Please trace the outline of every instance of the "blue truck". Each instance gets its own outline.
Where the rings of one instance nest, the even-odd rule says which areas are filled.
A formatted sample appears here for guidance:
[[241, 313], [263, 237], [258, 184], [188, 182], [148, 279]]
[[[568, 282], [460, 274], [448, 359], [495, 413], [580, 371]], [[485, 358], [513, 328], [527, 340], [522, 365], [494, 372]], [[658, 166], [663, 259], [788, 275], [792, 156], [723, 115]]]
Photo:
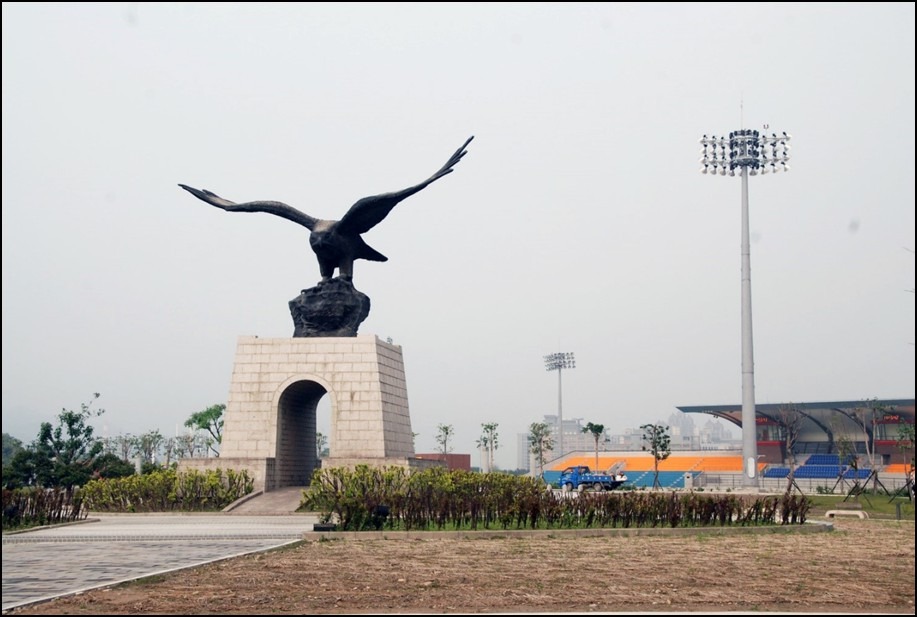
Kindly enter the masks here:
[[592, 472], [588, 466], [581, 465], [568, 467], [564, 469], [558, 481], [559, 487], [564, 491], [582, 491], [587, 488], [591, 488], [597, 491], [614, 490], [627, 482], [627, 476], [620, 472], [610, 473]]

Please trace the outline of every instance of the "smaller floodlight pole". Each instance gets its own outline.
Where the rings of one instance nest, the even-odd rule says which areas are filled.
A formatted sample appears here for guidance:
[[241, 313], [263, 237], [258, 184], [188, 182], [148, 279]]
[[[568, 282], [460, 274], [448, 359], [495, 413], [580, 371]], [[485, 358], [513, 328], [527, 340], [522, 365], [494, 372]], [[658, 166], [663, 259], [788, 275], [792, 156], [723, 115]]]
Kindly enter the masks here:
[[573, 352], [567, 353], [555, 353], [544, 356], [546, 370], [550, 372], [556, 370], [558, 373], [558, 426], [559, 428], [557, 438], [558, 456], [564, 456], [563, 433], [564, 433], [562, 409], [562, 373], [563, 369], [571, 369], [575, 368], [575, 361]]
[[729, 133], [728, 138], [704, 135], [701, 139], [701, 173], [725, 176], [735, 176], [736, 169], [740, 170], [741, 180], [741, 214], [742, 236], [741, 242], [742, 268], [742, 407], [743, 465], [744, 469], [743, 482], [745, 486], [758, 487], [757, 466], [756, 409], [755, 403], [751, 297], [748, 186], [748, 176], [789, 170], [788, 162], [791, 136], [784, 132], [779, 136], [775, 133], [768, 134], [756, 130], [743, 129]]

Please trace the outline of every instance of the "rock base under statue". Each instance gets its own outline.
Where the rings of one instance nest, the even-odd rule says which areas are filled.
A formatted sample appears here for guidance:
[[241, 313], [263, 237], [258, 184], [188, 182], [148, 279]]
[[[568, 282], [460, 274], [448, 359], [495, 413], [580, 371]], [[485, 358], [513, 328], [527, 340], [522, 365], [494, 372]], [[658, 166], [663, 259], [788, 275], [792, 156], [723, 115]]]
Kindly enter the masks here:
[[333, 278], [312, 288], [303, 290], [299, 296], [288, 303], [294, 324], [293, 337], [355, 337], [361, 324], [368, 316], [370, 309], [370, 300], [368, 296], [356, 290], [351, 282], [337, 278]]

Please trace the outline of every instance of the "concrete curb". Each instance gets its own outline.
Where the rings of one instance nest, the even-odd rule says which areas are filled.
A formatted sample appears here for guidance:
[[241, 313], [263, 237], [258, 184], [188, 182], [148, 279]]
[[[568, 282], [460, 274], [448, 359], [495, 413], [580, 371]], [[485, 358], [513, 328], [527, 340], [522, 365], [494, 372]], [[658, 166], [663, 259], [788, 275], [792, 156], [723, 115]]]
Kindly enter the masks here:
[[472, 531], [356, 531], [314, 531], [303, 536], [306, 541], [339, 540], [408, 540], [446, 538], [452, 539], [558, 537], [636, 537], [661, 536], [665, 537], [726, 535], [798, 533], [815, 533], [830, 532], [835, 529], [832, 523], [817, 521], [811, 521], [801, 525], [699, 527], [659, 528], [604, 528], [584, 529], [512, 530], [483, 529]]

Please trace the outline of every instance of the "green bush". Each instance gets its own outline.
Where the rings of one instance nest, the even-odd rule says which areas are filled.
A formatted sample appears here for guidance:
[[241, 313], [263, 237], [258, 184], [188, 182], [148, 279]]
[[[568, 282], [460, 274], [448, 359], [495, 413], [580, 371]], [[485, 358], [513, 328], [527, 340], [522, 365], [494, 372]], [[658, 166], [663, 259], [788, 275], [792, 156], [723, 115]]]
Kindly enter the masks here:
[[146, 474], [111, 479], [93, 480], [79, 490], [89, 510], [100, 512], [154, 512], [177, 511], [218, 511], [253, 490], [254, 482], [246, 470], [239, 471], [214, 469], [203, 472], [195, 470], [180, 473], [170, 468], [151, 472]]
[[35, 487], [2, 490], [2, 527], [3, 531], [70, 522], [86, 518], [87, 514], [83, 501], [78, 490], [59, 488], [47, 489]]
[[353, 469], [333, 468], [316, 470], [303, 502], [305, 508], [322, 513], [322, 523], [335, 522], [341, 530], [354, 531], [381, 529], [425, 530], [496, 528], [533, 529], [609, 527], [693, 527], [698, 526], [803, 524], [812, 503], [803, 496], [748, 496], [666, 492], [588, 492], [565, 495], [547, 491], [538, 479], [502, 473], [484, 473], [434, 468], [409, 473], [400, 467], [384, 469], [361, 465]]

